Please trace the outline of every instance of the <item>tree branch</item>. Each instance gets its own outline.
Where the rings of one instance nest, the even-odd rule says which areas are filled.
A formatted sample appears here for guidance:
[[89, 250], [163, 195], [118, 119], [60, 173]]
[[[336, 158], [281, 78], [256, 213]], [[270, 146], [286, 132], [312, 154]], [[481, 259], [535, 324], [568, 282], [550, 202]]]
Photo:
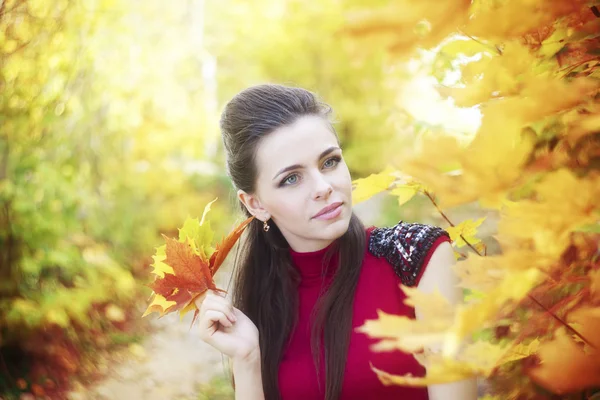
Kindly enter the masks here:
[[[570, 332], [581, 339], [585, 343], [594, 349], [596, 349], [583, 335], [573, 328], [564, 320], [555, 313], [546, 307], [534, 297], [530, 294], [526, 294], [528, 298], [540, 307], [561, 324]], [[428, 191], [424, 191], [425, 194], [430, 200], [442, 217], [447, 221], [450, 226], [454, 227], [456, 226], [452, 222], [441, 209], [435, 201], [432, 195]], [[480, 252], [473, 246], [460, 234], [461, 239], [477, 254], [480, 256], [482, 256]]]

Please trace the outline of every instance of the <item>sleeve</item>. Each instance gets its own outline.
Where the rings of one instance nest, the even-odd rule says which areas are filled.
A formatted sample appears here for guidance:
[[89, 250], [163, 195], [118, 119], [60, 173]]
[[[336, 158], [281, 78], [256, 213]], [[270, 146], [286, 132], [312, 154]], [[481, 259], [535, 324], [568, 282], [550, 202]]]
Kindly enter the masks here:
[[369, 250], [375, 257], [384, 257], [391, 265], [403, 284], [409, 286], [417, 285], [434, 250], [442, 243], [450, 240], [449, 234], [441, 228], [435, 226], [415, 223], [409, 223], [401, 221], [396, 225], [388, 228], [374, 228], [369, 239]]

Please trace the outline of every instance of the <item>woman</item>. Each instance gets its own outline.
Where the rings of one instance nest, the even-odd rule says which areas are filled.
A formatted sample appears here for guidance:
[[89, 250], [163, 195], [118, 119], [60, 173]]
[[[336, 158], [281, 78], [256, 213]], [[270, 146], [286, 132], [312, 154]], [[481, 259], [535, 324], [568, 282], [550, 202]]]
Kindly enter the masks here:
[[337, 136], [329, 119], [331, 110], [310, 92], [303, 89], [271, 84], [251, 87], [237, 94], [227, 105], [222, 115], [221, 128], [227, 156], [227, 167], [244, 211], [256, 218], [248, 227], [241, 260], [237, 267], [233, 304], [213, 291], [198, 303], [200, 310], [199, 323], [204, 340], [232, 359], [236, 399], [248, 399], [400, 399], [413, 400], [429, 399], [464, 400], [475, 399], [475, 384], [470, 381], [424, 389], [382, 385], [370, 365], [390, 373], [423, 375], [424, 371], [411, 355], [398, 352], [371, 352], [369, 346], [376, 342], [355, 329], [370, 319], [377, 319], [377, 310], [414, 317], [414, 310], [403, 304], [404, 295], [397, 285], [402, 282], [431, 292], [436, 287], [452, 302], [461, 297], [450, 268], [454, 259], [447, 234], [439, 228], [417, 224], [400, 223], [392, 228], [365, 229], [352, 210], [350, 173], [344, 161]]

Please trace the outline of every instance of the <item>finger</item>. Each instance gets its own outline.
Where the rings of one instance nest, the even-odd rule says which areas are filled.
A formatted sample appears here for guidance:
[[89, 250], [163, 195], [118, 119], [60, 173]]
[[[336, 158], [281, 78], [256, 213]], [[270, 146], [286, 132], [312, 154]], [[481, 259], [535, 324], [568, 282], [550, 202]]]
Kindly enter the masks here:
[[201, 324], [200, 324], [203, 329], [210, 331], [214, 334], [214, 331], [218, 330], [218, 326], [215, 326], [215, 323], [218, 323], [225, 327], [231, 327], [233, 326], [225, 314], [219, 311], [213, 310], [207, 310], [204, 315], [204, 318]]
[[208, 292], [213, 295], [224, 298], [226, 298], [227, 293], [224, 291], [215, 290], [209, 289]]
[[227, 316], [231, 322], [235, 322], [237, 319], [234, 312], [231, 302], [226, 299], [210, 294], [208, 294], [200, 306], [203, 307], [199, 310], [215, 310], [220, 311], [227, 315]]
[[203, 302], [206, 297], [208, 293], [206, 290], [205, 292], [199, 295], [194, 301], [195, 304], [198, 310], [200, 310]]
[[237, 321], [233, 311], [233, 307], [229, 303], [221, 301], [212, 301], [209, 299], [204, 302], [202, 306], [204, 310], [208, 311], [211, 310], [218, 311], [226, 315], [229, 321], [233, 322]]

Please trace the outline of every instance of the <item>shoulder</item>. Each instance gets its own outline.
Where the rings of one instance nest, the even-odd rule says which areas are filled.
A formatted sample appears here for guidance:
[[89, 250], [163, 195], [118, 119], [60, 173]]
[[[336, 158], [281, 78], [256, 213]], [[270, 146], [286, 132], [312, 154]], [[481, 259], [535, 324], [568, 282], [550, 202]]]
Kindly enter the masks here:
[[410, 223], [401, 221], [393, 227], [372, 228], [368, 230], [368, 251], [376, 257], [385, 258], [400, 278], [404, 285], [415, 286], [418, 282], [433, 252], [438, 245], [446, 241], [450, 241], [448, 233], [441, 228], [431, 225], [415, 223]]

